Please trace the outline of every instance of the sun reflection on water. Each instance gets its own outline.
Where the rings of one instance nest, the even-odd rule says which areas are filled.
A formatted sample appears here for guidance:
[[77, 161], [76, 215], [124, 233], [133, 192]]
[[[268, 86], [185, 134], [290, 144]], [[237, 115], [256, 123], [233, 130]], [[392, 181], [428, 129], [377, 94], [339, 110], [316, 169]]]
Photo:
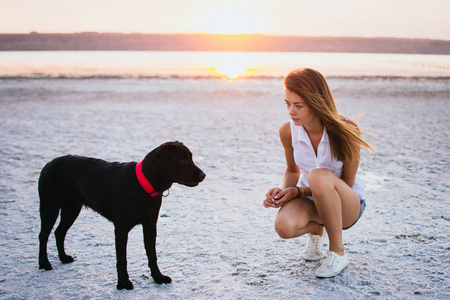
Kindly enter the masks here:
[[214, 61], [209, 68], [210, 73], [215, 75], [219, 75], [232, 81], [233, 80], [242, 77], [248, 76], [257, 71], [258, 67], [248, 60], [244, 59], [245, 54], [241, 53], [232, 52], [222, 53], [219, 58]]

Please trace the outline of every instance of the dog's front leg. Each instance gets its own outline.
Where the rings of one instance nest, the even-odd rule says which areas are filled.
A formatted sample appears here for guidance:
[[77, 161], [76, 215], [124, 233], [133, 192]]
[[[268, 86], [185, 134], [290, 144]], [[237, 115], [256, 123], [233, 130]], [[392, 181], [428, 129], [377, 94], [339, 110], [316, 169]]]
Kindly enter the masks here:
[[118, 278], [117, 289], [121, 290], [126, 289], [130, 290], [133, 289], [133, 285], [129, 279], [127, 268], [127, 261], [126, 257], [127, 247], [128, 234], [129, 230], [123, 226], [115, 224], [115, 236], [116, 256], [117, 270]]
[[159, 284], [166, 283], [171, 283], [171, 278], [162, 274], [159, 269], [157, 262], [156, 247], [155, 249], [156, 243], [156, 237], [157, 233], [156, 222], [150, 220], [143, 223], [144, 242], [149, 264], [148, 264], [151, 271], [151, 275], [155, 282]]

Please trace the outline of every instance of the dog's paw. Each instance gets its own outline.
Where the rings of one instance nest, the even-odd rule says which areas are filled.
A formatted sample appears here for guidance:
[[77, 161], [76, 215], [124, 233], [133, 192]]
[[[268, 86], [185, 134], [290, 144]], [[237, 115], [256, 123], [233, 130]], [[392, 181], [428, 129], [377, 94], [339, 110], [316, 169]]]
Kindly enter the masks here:
[[60, 257], [60, 259], [63, 264], [70, 263], [74, 262], [74, 260], [72, 256], [65, 255], [65, 256]]
[[50, 270], [52, 270], [52, 267], [49, 261], [44, 261], [46, 262], [40, 262], [39, 265], [39, 269]]
[[126, 279], [126, 280], [119, 281], [117, 285], [117, 289], [120, 290], [124, 289], [131, 290], [134, 288], [132, 282], [130, 280]]
[[170, 277], [162, 275], [158, 276], [155, 276], [153, 277], [154, 281], [158, 284], [167, 284], [172, 282], [172, 279]]

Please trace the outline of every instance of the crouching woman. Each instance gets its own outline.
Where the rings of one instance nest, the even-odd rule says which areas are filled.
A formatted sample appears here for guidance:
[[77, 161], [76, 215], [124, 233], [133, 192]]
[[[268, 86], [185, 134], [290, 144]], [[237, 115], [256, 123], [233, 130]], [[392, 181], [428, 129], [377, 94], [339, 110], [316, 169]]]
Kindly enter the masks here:
[[[334, 277], [350, 264], [342, 242], [342, 230], [352, 227], [363, 214], [365, 206], [365, 191], [361, 180], [357, 175], [359, 165], [361, 148], [374, 149], [360, 137], [361, 133], [355, 122], [338, 114], [332, 94], [324, 77], [317, 71], [305, 68], [291, 71], [284, 80], [285, 90], [285, 101], [290, 119], [279, 128], [280, 139], [284, 149], [287, 166], [285, 170], [281, 189], [276, 187], [269, 190], [263, 203], [265, 207], [280, 208], [275, 221], [275, 230], [281, 238], [288, 239], [307, 234], [308, 238], [305, 250], [301, 256], [306, 260], [318, 260], [327, 257], [314, 274], [319, 278]], [[325, 231], [324, 226], [329, 237], [329, 250], [326, 255], [322, 249]]]

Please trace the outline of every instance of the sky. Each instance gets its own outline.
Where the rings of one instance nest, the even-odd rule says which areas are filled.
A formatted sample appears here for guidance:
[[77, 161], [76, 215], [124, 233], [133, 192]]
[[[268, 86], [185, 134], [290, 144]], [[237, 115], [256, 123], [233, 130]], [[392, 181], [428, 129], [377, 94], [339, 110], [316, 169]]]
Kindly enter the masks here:
[[211, 33], [232, 34], [259, 33], [273, 35], [306, 36], [388, 37], [441, 39], [450, 40], [450, 0], [192, 0], [37, 0], [0, 0], [0, 33], [28, 33], [34, 31], [42, 33], [66, 33], [92, 31], [97, 32], [141, 33]]

